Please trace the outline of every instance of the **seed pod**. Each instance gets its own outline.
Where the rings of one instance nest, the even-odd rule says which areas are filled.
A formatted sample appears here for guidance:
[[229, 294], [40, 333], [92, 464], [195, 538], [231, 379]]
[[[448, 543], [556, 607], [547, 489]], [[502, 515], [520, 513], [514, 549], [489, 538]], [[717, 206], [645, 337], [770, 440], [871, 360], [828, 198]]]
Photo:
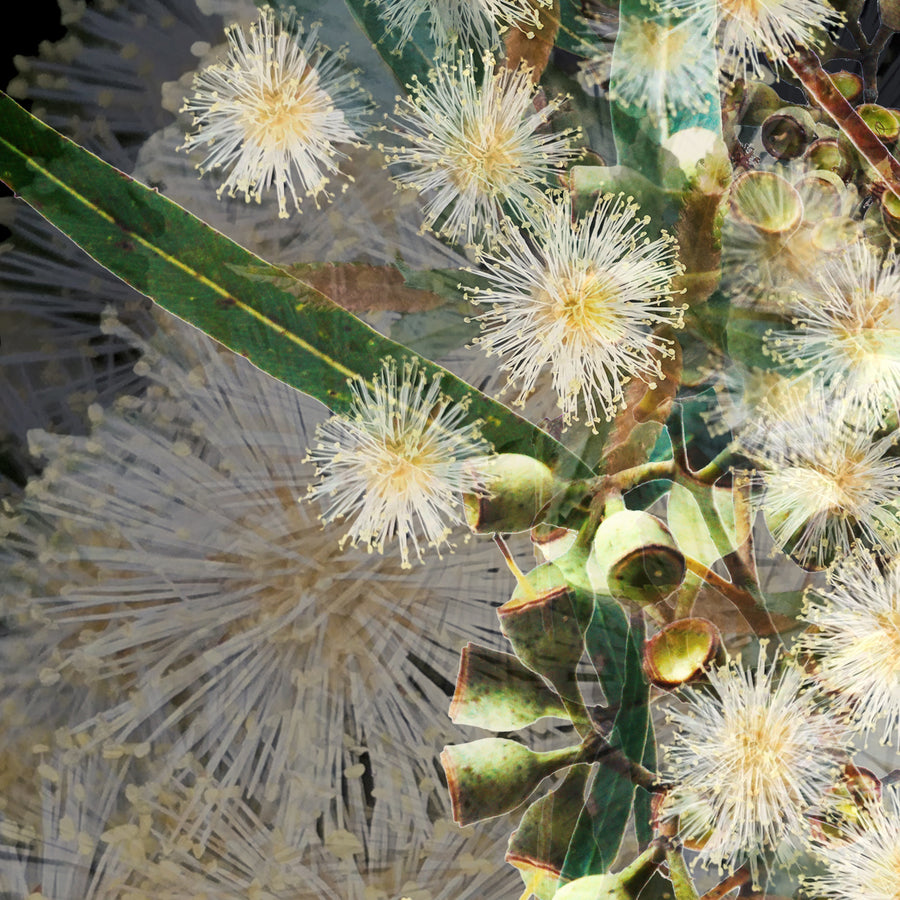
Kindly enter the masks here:
[[892, 146], [900, 135], [900, 123], [890, 110], [877, 104], [863, 104], [857, 108], [857, 112], [863, 120], [881, 141], [888, 147]]
[[483, 484], [483, 491], [463, 494], [466, 522], [475, 533], [496, 532], [519, 532], [529, 530], [535, 523], [535, 519], [557, 490], [557, 483], [549, 468], [543, 463], [528, 456], [519, 454], [501, 454], [474, 461], [471, 467]]
[[837, 139], [822, 137], [811, 143], [803, 156], [815, 170], [825, 170], [833, 172], [843, 181], [847, 181], [851, 176], [853, 169], [853, 160], [841, 147]]
[[509, 840], [506, 861], [524, 871], [543, 874], [556, 881], [561, 874], [573, 832], [584, 807], [584, 793], [590, 769], [588, 765], [575, 765], [569, 770], [560, 786], [529, 806]]
[[646, 641], [643, 650], [643, 669], [649, 681], [658, 687], [670, 689], [696, 679], [702, 675], [709, 664], [721, 651], [721, 638], [717, 627], [710, 621], [700, 618], [687, 618], [670, 623]]
[[841, 179], [835, 173], [828, 171], [814, 171], [806, 174], [796, 181], [794, 185], [801, 197], [803, 205], [803, 218], [805, 223], [814, 225], [823, 219], [839, 215], [841, 210], [844, 185]]
[[740, 123], [744, 126], [759, 127], [767, 117], [784, 105], [782, 100], [774, 89], [765, 83], [756, 81], [747, 83], [744, 99], [740, 115]]
[[856, 73], [845, 70], [829, 73], [829, 77], [840, 94], [850, 103], [856, 103], [862, 96], [864, 88], [864, 83], [862, 78]]
[[575, 671], [584, 651], [583, 633], [593, 614], [593, 595], [571, 585], [569, 580], [554, 562], [539, 566], [525, 575], [509, 601], [498, 609], [501, 631], [510, 642], [516, 655], [526, 667], [549, 679], [561, 697], [581, 702]]
[[900, 201], [890, 190], [885, 190], [881, 198], [881, 210], [884, 225], [890, 234], [896, 237], [900, 237]]
[[639, 605], [654, 604], [666, 598], [683, 582], [685, 571], [685, 560], [669, 530], [661, 520], [644, 511], [619, 510], [601, 522], [594, 537], [590, 556], [586, 568], [593, 588], [599, 593], [629, 600]]
[[762, 125], [761, 138], [763, 145], [772, 156], [778, 159], [793, 159], [800, 156], [815, 137], [815, 123], [808, 111], [802, 107], [790, 106], [781, 108], [766, 118]]
[[567, 884], [556, 893], [554, 900], [635, 900], [651, 878], [664, 856], [664, 851], [659, 843], [653, 841], [648, 848], [626, 868], [615, 874], [611, 873], [582, 877]]
[[525, 801], [544, 778], [560, 769], [582, 761], [587, 751], [585, 744], [544, 752], [536, 752], [515, 741], [499, 738], [486, 738], [464, 744], [445, 747], [439, 757], [446, 774], [454, 821], [463, 826], [509, 812]]
[[559, 697], [549, 688], [541, 677], [522, 664], [515, 656], [486, 648], [470, 642], [462, 651], [455, 692], [449, 713], [451, 719], [455, 724], [470, 725], [494, 731], [512, 731], [526, 727], [544, 716], [566, 717], [565, 707]]
[[802, 201], [796, 189], [786, 180], [771, 172], [751, 171], [740, 175], [732, 185], [730, 201], [732, 216], [753, 226], [761, 232], [773, 235], [787, 235], [799, 226], [802, 216]]

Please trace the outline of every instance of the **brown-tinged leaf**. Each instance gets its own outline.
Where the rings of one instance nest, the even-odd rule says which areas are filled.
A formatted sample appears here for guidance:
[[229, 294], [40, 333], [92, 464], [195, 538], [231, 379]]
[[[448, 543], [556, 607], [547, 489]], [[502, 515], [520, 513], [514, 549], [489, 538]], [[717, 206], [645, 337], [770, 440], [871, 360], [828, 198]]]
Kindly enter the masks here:
[[560, 25], [560, 0], [555, 0], [550, 7], [538, 6], [538, 20], [541, 27], [533, 28], [526, 26], [525, 32], [516, 27], [509, 28], [504, 38], [506, 50], [505, 66], [511, 69], [516, 69], [523, 64], [532, 69], [532, 81], [538, 83], [548, 63]]
[[283, 266], [291, 275], [316, 289], [345, 309], [354, 312], [372, 312], [386, 310], [405, 313], [430, 310], [442, 305], [444, 299], [434, 293], [409, 287], [405, 282], [403, 274], [393, 266], [380, 266], [350, 263], [316, 263], [291, 266]]

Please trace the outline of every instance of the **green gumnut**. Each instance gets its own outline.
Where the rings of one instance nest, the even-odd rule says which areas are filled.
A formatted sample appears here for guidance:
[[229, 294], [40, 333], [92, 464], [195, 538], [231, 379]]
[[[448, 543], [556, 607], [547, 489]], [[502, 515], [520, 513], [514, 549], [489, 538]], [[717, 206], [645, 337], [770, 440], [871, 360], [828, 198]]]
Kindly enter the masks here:
[[440, 756], [447, 779], [454, 821], [463, 826], [509, 812], [524, 802], [534, 791], [542, 780], [560, 769], [583, 761], [586, 745], [578, 745], [553, 751], [535, 752], [515, 741], [499, 738], [487, 738], [464, 744], [445, 747]]
[[755, 127], [761, 126], [768, 116], [784, 105], [783, 101], [774, 89], [762, 82], [752, 81], [747, 84], [740, 114], [741, 125]]
[[890, 147], [895, 144], [900, 133], [900, 123], [891, 110], [874, 103], [868, 103], [857, 106], [857, 112], [863, 120], [882, 142]]
[[494, 731], [513, 731], [525, 727], [546, 716], [566, 718], [566, 710], [558, 695], [551, 690], [540, 676], [522, 664], [517, 657], [477, 645], [470, 642], [462, 651], [455, 692], [450, 708], [450, 718], [456, 724], [476, 726]]
[[815, 137], [816, 124], [808, 110], [798, 106], [781, 107], [765, 119], [761, 129], [761, 140], [768, 153], [776, 159], [794, 159], [800, 156]]
[[631, 864], [619, 872], [587, 876], [571, 882], [560, 889], [554, 896], [554, 900], [635, 900], [652, 876], [664, 856], [664, 851], [659, 844], [653, 843]]
[[800, 195], [790, 183], [775, 173], [760, 171], [748, 171], [738, 177], [732, 186], [730, 200], [731, 214], [737, 219], [751, 225], [764, 234], [786, 235], [795, 230], [801, 221], [803, 210]]
[[546, 563], [537, 567], [523, 577], [509, 601], [498, 609], [501, 631], [510, 642], [517, 656], [529, 669], [549, 678], [558, 690], [574, 683], [574, 672], [584, 650], [583, 633], [593, 613], [593, 595], [571, 585], [570, 581], [556, 563]]
[[831, 171], [844, 181], [848, 180], [853, 171], [853, 160], [841, 147], [838, 139], [822, 137], [810, 144], [804, 155], [804, 159], [816, 170], [820, 171], [824, 170]]
[[587, 573], [593, 587], [598, 592], [641, 605], [654, 604], [664, 599], [679, 587], [685, 576], [685, 560], [671, 533], [663, 522], [646, 511], [621, 510], [604, 519], [596, 531], [587, 565]]
[[705, 619], [692, 617], [678, 620], [667, 625], [644, 643], [642, 664], [644, 671], [651, 683], [658, 687], [668, 689], [676, 687], [701, 676], [706, 668], [722, 649], [721, 638], [717, 626]]
[[528, 530], [534, 525], [540, 512], [549, 502], [559, 487], [551, 471], [544, 463], [522, 454], [501, 454], [493, 457], [487, 457], [472, 464], [472, 469], [484, 485], [484, 491], [477, 493], [466, 493], [463, 498], [466, 520], [471, 529], [477, 533], [494, 532], [519, 532]]
[[829, 77], [837, 90], [848, 102], [853, 103], [862, 97], [864, 86], [863, 79], [856, 73], [846, 70], [841, 70], [833, 73], [829, 73]]

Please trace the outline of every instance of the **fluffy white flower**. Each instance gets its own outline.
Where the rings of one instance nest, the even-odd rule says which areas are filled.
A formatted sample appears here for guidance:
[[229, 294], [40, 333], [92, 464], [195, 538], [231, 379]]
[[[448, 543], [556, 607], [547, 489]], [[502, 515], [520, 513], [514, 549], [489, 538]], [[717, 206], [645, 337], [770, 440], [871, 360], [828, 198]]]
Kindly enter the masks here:
[[842, 840], [831, 841], [816, 848], [818, 854], [825, 864], [826, 874], [804, 880], [804, 889], [829, 900], [894, 900], [898, 895], [898, 873], [900, 869], [900, 803], [895, 792], [891, 790], [882, 803], [869, 804], [862, 824], [842, 835]]
[[770, 850], [801, 847], [809, 835], [804, 813], [819, 801], [833, 782], [844, 743], [842, 729], [822, 714], [800, 671], [788, 664], [777, 676], [775, 663], [768, 666], [762, 658], [754, 670], [731, 664], [709, 670], [710, 687], [683, 691], [686, 704], [670, 713], [676, 729], [672, 744], [665, 750], [665, 777], [676, 785], [665, 799], [665, 814], [680, 817], [681, 837], [705, 841], [700, 859], [730, 871], [747, 860], [756, 883], [758, 879], [759, 856]]
[[505, 205], [523, 219], [531, 207], [545, 203], [542, 183], [551, 178], [571, 154], [568, 148], [568, 133], [555, 134], [547, 129], [548, 118], [558, 108], [559, 100], [552, 100], [539, 110], [534, 107], [534, 89], [528, 69], [511, 70], [501, 66], [496, 72], [492, 57], [484, 58], [484, 74], [478, 82], [471, 55], [460, 54], [455, 68], [443, 63], [432, 71], [428, 85], [414, 83], [410, 97], [403, 100], [396, 111], [400, 148], [387, 154], [389, 163], [405, 167], [396, 177], [398, 183], [419, 189], [425, 196], [425, 224], [442, 236], [474, 245], [498, 230]]
[[193, 96], [183, 108], [193, 113], [198, 132], [188, 136], [185, 147], [205, 144], [210, 148], [200, 172], [221, 168], [231, 170], [218, 192], [243, 193], [248, 201], [275, 187], [281, 217], [287, 217], [286, 194], [290, 195], [299, 211], [302, 195], [317, 197], [329, 182], [328, 175], [338, 172], [337, 158], [346, 156], [334, 145], [358, 142], [367, 105], [354, 73], [342, 70], [342, 55], [330, 53], [317, 43], [318, 27], [312, 27], [304, 39], [302, 25], [296, 26], [290, 14], [278, 15], [270, 8], [264, 8], [247, 36], [239, 26], [228, 30], [229, 51], [226, 64], [214, 64], [196, 75]]
[[439, 52], [444, 55], [452, 53], [458, 45], [466, 46], [472, 43], [487, 50], [498, 42], [498, 32], [516, 24], [529, 31], [538, 25], [538, 5], [551, 6], [550, 0], [452, 0], [376, 0], [388, 34], [398, 34], [397, 44], [402, 44], [410, 40], [417, 22], [423, 14], [428, 16], [431, 36]]
[[621, 195], [599, 197], [594, 207], [583, 219], [574, 220], [570, 196], [556, 201], [534, 222], [533, 234], [510, 228], [500, 235], [482, 261], [483, 273], [492, 284], [471, 298], [477, 303], [493, 307], [478, 317], [484, 333], [476, 340], [491, 354], [501, 355], [512, 386], [521, 385], [518, 404], [532, 391], [542, 370], [549, 365], [565, 423], [576, 420], [580, 395], [587, 425], [611, 416], [623, 402], [623, 386], [633, 377], [651, 383], [662, 376], [661, 358], [672, 354], [671, 341], [652, 330], [658, 325], [682, 326], [682, 309], [670, 303], [670, 281], [679, 271], [672, 239], [665, 235], [651, 241], [643, 230], [649, 219], [638, 217], [638, 207]]
[[409, 567], [409, 542], [421, 562], [422, 555], [417, 532], [421, 532], [427, 544], [438, 548], [447, 541], [450, 523], [461, 522], [461, 492], [478, 490], [478, 479], [466, 465], [466, 459], [488, 453], [491, 447], [480, 438], [477, 423], [464, 424], [467, 407], [440, 394], [440, 376], [435, 377], [426, 391], [427, 377], [414, 363], [405, 363], [400, 373], [395, 362], [386, 360], [371, 393], [362, 381], [352, 382], [353, 406], [350, 417], [336, 416], [317, 428], [317, 441], [310, 453], [322, 480], [310, 490], [310, 496], [331, 497], [325, 522], [352, 515], [353, 521], [346, 537], [354, 546], [360, 541], [383, 554], [386, 543], [398, 541], [403, 567]]
[[827, 586], [810, 592], [804, 618], [813, 628], [800, 637], [798, 645], [816, 657], [818, 678], [825, 689], [835, 694], [837, 702], [846, 703], [854, 714], [856, 727], [866, 732], [874, 730], [879, 723], [883, 723], [883, 741], [900, 747], [900, 558], [887, 563], [884, 573], [870, 553], [860, 549], [832, 571]]
[[748, 78], [760, 74], [764, 56], [774, 65], [784, 63], [797, 47], [804, 47], [816, 44], [821, 29], [838, 24], [842, 21], [842, 16], [824, 0], [673, 0], [665, 6], [676, 14], [681, 13], [705, 18], [714, 31], [717, 27], [724, 67], [738, 78]]
[[699, 86], [711, 81], [716, 85], [714, 64], [710, 73], [711, 38], [708, 26], [696, 17], [675, 20], [659, 17], [625, 15], [621, 17], [613, 55], [609, 93], [610, 100], [645, 111], [658, 118], [676, 110], [704, 110], [708, 104], [707, 96]]
[[899, 437], [896, 432], [879, 437], [875, 420], [851, 397], [830, 394], [812, 383], [808, 392], [799, 396], [792, 391], [777, 409], [770, 406], [763, 416], [738, 437], [737, 445], [758, 467], [763, 490], [758, 500], [777, 546], [787, 549], [800, 564], [819, 569], [831, 564], [836, 554], [847, 553], [858, 538], [871, 547], [885, 547], [899, 537], [898, 504], [900, 500], [900, 460], [890, 452]]
[[860, 396], [876, 413], [900, 409], [900, 260], [892, 253], [884, 260], [866, 241], [857, 241], [841, 253], [834, 255], [792, 294], [788, 307], [794, 328], [789, 331], [775, 331], [768, 339], [776, 356], [805, 367], [810, 374], [834, 382], [844, 382], [847, 392]]
[[228, 787], [238, 784], [257, 797], [280, 792], [288, 769], [297, 768], [310, 795], [304, 807], [310, 818], [339, 791], [343, 769], [357, 764], [371, 735], [391, 734], [402, 744], [421, 734], [446, 697], [431, 679], [453, 679], [461, 645], [494, 629], [481, 565], [470, 555], [411, 576], [394, 561], [339, 547], [331, 530], [323, 530], [311, 504], [299, 502], [314, 477], [303, 456], [321, 407], [177, 321], [158, 334], [139, 368], [152, 384], [144, 398], [125, 398], [113, 411], [98, 412], [89, 438], [33, 434], [34, 449], [48, 459], [42, 478], [33, 480], [10, 528], [10, 545], [18, 560], [3, 567], [3, 584], [20, 592], [23, 611], [43, 626], [40, 650], [30, 662], [52, 693], [57, 680], [108, 688], [108, 706], [73, 727], [93, 748], [138, 739], [151, 742], [161, 773], [189, 750]]

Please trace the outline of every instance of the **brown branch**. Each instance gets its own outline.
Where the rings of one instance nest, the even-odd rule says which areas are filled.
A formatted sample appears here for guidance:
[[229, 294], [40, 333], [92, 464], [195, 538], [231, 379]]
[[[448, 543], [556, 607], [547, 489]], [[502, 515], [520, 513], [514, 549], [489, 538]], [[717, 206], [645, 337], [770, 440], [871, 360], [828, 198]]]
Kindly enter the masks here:
[[720, 900], [734, 888], [742, 886], [750, 880], [750, 871], [744, 866], [737, 870], [730, 876], [714, 888], [709, 891], [702, 896], [700, 900]]
[[886, 187], [900, 202], [900, 164], [844, 97], [840, 93], [822, 67], [818, 56], [810, 50], [800, 49], [788, 58], [788, 64], [811, 96], [826, 112], [878, 175]]

